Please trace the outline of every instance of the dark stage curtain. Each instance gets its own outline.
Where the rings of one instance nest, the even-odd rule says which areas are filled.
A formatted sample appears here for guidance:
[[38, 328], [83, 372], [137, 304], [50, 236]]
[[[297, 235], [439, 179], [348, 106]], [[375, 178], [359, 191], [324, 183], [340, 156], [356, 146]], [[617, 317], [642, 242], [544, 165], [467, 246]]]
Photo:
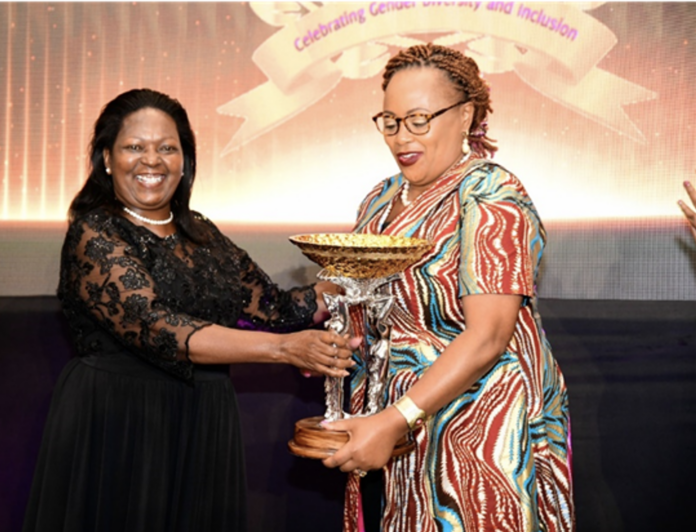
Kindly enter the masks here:
[[[543, 300], [540, 304], [544, 327], [566, 377], [570, 391], [574, 458], [575, 497], [579, 532], [595, 532], [696, 530], [696, 516], [690, 507], [695, 495], [696, 455], [696, 302]], [[239, 397], [246, 446], [251, 532], [339, 531], [341, 520], [343, 473], [324, 469], [319, 462], [294, 457], [286, 450], [295, 420], [323, 413], [322, 379], [304, 379], [292, 368], [256, 365], [234, 366], [231, 374]], [[0, 298], [0, 474], [0, 531], [19, 532], [52, 389], [62, 368], [72, 354], [66, 328], [55, 297], [13, 298]]]

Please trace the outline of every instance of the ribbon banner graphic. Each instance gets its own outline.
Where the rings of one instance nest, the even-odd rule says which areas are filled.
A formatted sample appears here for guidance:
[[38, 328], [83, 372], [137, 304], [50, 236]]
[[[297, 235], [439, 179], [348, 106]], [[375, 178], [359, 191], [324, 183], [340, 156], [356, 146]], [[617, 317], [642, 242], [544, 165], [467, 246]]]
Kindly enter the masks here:
[[475, 59], [485, 75], [514, 71], [522, 80], [544, 96], [608, 128], [639, 142], [645, 142], [644, 136], [625, 113], [622, 106], [657, 98], [656, 93], [596, 67], [618, 41], [612, 31], [581, 9], [598, 7], [601, 3], [452, 2], [367, 2], [345, 3], [279, 2], [251, 2], [251, 8], [262, 21], [281, 28], [254, 51], [252, 59], [268, 78], [267, 82], [216, 109], [222, 115], [244, 118], [244, 122], [222, 152], [223, 156], [278, 126], [323, 98], [344, 78], [364, 79], [379, 75], [390, 56], [389, 47], [403, 48], [423, 42], [412, 35], [442, 33], [433, 43], [455, 47]]

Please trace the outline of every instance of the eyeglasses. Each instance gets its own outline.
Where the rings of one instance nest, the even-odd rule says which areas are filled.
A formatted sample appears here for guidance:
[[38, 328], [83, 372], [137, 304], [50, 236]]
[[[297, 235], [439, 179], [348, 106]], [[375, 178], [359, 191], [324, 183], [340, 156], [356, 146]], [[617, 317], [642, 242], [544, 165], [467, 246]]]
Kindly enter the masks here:
[[372, 118], [378, 130], [385, 136], [393, 136], [397, 134], [399, 130], [402, 120], [408, 131], [415, 135], [423, 135], [428, 133], [430, 129], [430, 121], [450, 110], [460, 105], [467, 103], [466, 101], [461, 101], [431, 114], [417, 113], [410, 114], [403, 118], [399, 118], [392, 115], [381, 112], [376, 115]]

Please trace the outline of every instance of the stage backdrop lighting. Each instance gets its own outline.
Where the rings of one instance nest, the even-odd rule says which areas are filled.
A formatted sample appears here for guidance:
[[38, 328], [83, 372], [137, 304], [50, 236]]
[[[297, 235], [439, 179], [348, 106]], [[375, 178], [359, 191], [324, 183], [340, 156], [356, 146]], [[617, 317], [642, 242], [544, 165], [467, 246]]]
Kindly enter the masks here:
[[91, 128], [103, 105], [122, 91], [140, 87], [154, 88], [179, 99], [189, 112], [198, 140], [199, 168], [192, 206], [214, 220], [283, 284], [312, 280], [315, 270], [286, 239], [298, 231], [350, 230], [359, 202], [377, 182], [399, 170], [370, 118], [382, 105], [381, 72], [388, 58], [400, 49], [424, 41], [452, 46], [476, 59], [491, 87], [494, 112], [489, 121], [489, 134], [501, 147], [495, 159], [521, 178], [547, 226], [549, 240], [539, 291], [543, 297], [593, 299], [692, 299], [696, 297], [696, 248], [676, 205], [685, 179], [696, 179], [696, 98], [696, 3], [365, 2], [135, 3], [0, 3], [0, 295], [31, 295], [55, 293], [59, 254], [69, 202], [85, 181]]

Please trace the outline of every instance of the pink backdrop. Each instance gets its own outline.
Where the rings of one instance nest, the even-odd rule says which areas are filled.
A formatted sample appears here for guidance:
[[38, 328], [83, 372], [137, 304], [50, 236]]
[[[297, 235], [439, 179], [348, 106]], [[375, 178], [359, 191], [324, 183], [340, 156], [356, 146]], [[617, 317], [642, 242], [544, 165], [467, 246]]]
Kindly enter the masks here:
[[[103, 104], [120, 92], [136, 87], [151, 87], [177, 97], [189, 111], [198, 139], [200, 169], [192, 205], [216, 221], [238, 224], [272, 224], [280, 234], [300, 225], [349, 227], [359, 201], [376, 182], [398, 170], [369, 117], [381, 109], [380, 71], [389, 55], [417, 41], [434, 41], [452, 45], [477, 59], [491, 86], [495, 111], [490, 121], [491, 136], [499, 141], [497, 160], [521, 177], [548, 226], [554, 255], [545, 262], [558, 283], [548, 281], [547, 296], [680, 299], [695, 297], [693, 253], [676, 205], [683, 179], [694, 176], [696, 153], [694, 85], [696, 81], [696, 5], [685, 3], [493, 3], [461, 2], [446, 6], [434, 2], [381, 4], [377, 3], [8, 3], [0, 4], [0, 180], [0, 257], [17, 248], [9, 230], [30, 222], [64, 222], [67, 206], [86, 176], [86, 153], [91, 127]], [[632, 292], [603, 277], [608, 268], [630, 280]], [[635, 272], [635, 262], [653, 261], [657, 253], [661, 264], [647, 271]], [[565, 279], [563, 272], [578, 261], [590, 266]], [[668, 285], [655, 279], [665, 270], [672, 278]], [[600, 289], [595, 288], [598, 272], [603, 278]], [[658, 285], [645, 292], [644, 284]]]

